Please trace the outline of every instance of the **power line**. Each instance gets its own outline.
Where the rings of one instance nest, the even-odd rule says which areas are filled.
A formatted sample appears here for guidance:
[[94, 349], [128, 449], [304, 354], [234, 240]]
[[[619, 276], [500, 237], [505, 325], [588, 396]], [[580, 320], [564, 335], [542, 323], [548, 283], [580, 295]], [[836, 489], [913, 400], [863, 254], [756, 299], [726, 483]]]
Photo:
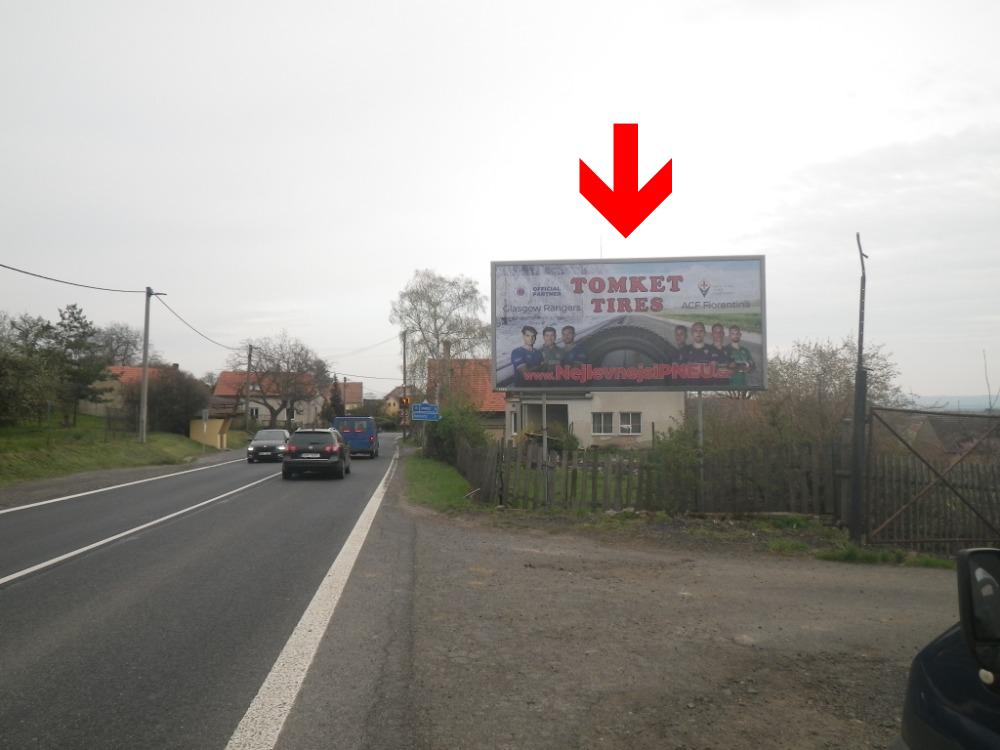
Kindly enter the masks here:
[[189, 328], [203, 338], [212, 343], [222, 348], [233, 351], [242, 351], [242, 347], [231, 347], [220, 343], [212, 339], [197, 329], [189, 323], [168, 305], [161, 297], [157, 296], [156, 299], [162, 304], [176, 317]]
[[361, 348], [334, 355], [330, 355], [330, 358], [343, 357], [351, 356], [356, 354], [361, 353], [393, 341], [398, 340], [398, 335], [394, 335], [386, 339]]
[[390, 377], [371, 376], [346, 373], [337, 370], [332, 371], [338, 376], [345, 376], [355, 378], [374, 380], [391, 380], [400, 381], [402, 376]]
[[38, 278], [68, 285], [84, 288], [102, 291], [122, 293], [131, 293], [146, 294], [145, 290], [127, 290], [107, 288], [78, 283], [59, 279], [31, 272], [4, 264], [0, 263], [0, 267], [20, 273]]

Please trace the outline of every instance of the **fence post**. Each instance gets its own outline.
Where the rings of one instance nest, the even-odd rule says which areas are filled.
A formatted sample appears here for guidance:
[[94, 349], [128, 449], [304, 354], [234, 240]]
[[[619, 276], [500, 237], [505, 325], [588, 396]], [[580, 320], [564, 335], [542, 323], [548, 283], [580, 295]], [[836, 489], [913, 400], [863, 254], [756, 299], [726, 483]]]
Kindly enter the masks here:
[[596, 449], [591, 452], [591, 496], [590, 500], [591, 510], [594, 511], [598, 508], [597, 494], [598, 476], [598, 455]]

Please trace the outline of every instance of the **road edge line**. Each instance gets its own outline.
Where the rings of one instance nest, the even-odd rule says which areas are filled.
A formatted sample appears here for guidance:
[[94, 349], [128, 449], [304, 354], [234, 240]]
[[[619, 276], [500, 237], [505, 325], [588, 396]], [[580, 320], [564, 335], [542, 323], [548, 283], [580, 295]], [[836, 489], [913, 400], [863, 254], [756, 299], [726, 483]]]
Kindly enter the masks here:
[[66, 560], [73, 558], [122, 538], [146, 529], [224, 498], [278, 476], [278, 474], [273, 474], [209, 499], [133, 528], [122, 532], [56, 557], [0, 578], [0, 587], [35, 572], [46, 569]]
[[215, 468], [243, 461], [246, 459], [235, 459], [210, 465], [133, 481], [74, 494], [0, 510], [0, 515], [19, 511], [94, 494], [135, 485]]
[[368, 502], [351, 532], [230, 739], [224, 750], [273, 750], [301, 689], [303, 683], [323, 638], [396, 469], [400, 453], [398, 443], [394, 455], [385, 475]]

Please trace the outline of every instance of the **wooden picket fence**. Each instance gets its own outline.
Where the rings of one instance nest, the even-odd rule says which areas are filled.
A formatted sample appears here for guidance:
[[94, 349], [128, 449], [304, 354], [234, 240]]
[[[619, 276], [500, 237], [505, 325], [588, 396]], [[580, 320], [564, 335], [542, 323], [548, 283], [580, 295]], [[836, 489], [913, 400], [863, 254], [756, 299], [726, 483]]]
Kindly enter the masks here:
[[548, 462], [543, 460], [541, 446], [529, 443], [510, 447], [504, 453], [500, 477], [504, 503], [513, 508], [556, 509], [583, 511], [621, 510], [626, 509], [678, 512], [688, 508], [697, 491], [696, 476], [689, 467], [670, 467], [655, 461], [649, 451], [585, 451], [581, 450], [550, 452]]
[[498, 463], [501, 458], [501, 444], [491, 440], [483, 447], [476, 447], [463, 440], [459, 440], [456, 445], [457, 453], [456, 468], [472, 486], [473, 497], [477, 502], [494, 505], [499, 503], [499, 485], [497, 481]]
[[708, 451], [705, 462], [704, 489], [699, 510], [710, 512], [783, 512], [840, 517], [841, 495], [846, 486], [847, 474], [839, 469], [841, 451], [834, 444], [802, 444], [778, 446], [754, 445], [740, 450]]
[[588, 512], [630, 509], [674, 513], [694, 511], [709, 512], [785, 512], [838, 515], [840, 486], [835, 470], [836, 457], [831, 447], [798, 446], [771, 450], [758, 446], [741, 451], [711, 452], [706, 455], [704, 473], [697, 459], [678, 460], [651, 450], [575, 450], [549, 451], [547, 462], [538, 443], [491, 444], [485, 449], [459, 444], [457, 468], [476, 489], [475, 498], [483, 503], [502, 504], [513, 508], [562, 510]]

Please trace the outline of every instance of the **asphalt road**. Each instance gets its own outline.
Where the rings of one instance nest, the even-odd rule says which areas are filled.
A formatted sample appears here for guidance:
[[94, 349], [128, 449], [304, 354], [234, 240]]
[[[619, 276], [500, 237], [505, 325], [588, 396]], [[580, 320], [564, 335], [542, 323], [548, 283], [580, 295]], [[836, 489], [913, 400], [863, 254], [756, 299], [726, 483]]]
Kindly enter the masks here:
[[[955, 619], [956, 601], [953, 571], [845, 565], [798, 556], [786, 558], [669, 528], [660, 539], [577, 536], [558, 521], [488, 513], [452, 518], [409, 505], [398, 472], [374, 514], [392, 447], [384, 435], [383, 459], [356, 461], [347, 480], [281, 481], [276, 465], [233, 464], [0, 515], [0, 580], [41, 559], [133, 528], [159, 513], [172, 513], [262, 479], [258, 484], [0, 586], [0, 748], [180, 748], [195, 750], [482, 749], [496, 750], [772, 748], [883, 749], [896, 732], [910, 658]], [[352, 549], [358, 557], [327, 619], [308, 616]], [[36, 490], [22, 488], [0, 497], [0, 506], [43, 498]], [[305, 665], [298, 678], [279, 667], [288, 661]], [[314, 650], [296, 647], [302, 633], [314, 640]], [[370, 521], [363, 546], [356, 535]]]
[[282, 482], [279, 464], [248, 464], [242, 460], [152, 481], [0, 513], [0, 748], [225, 748], [391, 463], [392, 438], [384, 439], [382, 459], [356, 459], [345, 481], [308, 477]]

